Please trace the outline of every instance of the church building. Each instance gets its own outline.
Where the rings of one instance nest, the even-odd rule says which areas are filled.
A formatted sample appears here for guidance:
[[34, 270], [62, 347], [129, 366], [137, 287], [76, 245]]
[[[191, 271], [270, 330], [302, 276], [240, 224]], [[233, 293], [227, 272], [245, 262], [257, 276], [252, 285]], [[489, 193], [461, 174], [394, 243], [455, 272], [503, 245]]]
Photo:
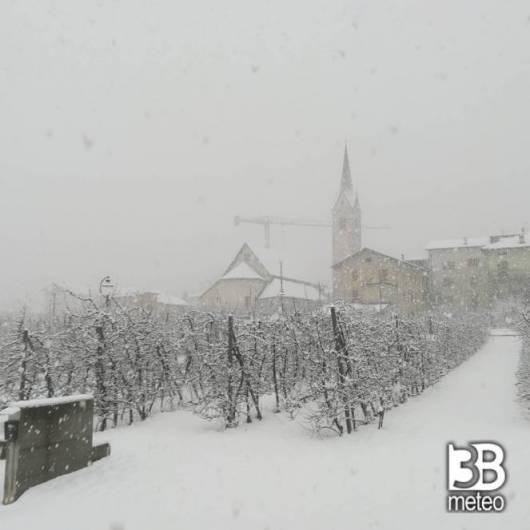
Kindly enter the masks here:
[[358, 191], [354, 190], [347, 150], [345, 149], [339, 192], [332, 213], [332, 277], [333, 299], [379, 310], [392, 306], [408, 312], [421, 308], [425, 305], [428, 277], [424, 269], [412, 263], [392, 257], [362, 246], [362, 217]]

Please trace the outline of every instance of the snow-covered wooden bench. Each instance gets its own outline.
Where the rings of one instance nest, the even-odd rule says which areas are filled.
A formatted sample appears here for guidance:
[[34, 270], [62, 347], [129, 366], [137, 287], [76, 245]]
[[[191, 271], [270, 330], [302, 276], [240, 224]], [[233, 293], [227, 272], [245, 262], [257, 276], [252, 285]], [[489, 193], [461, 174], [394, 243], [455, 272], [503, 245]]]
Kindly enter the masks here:
[[0, 412], [0, 421], [4, 420], [4, 439], [1, 443], [0, 454], [6, 461], [5, 470], [3, 503], [8, 504], [15, 501], [22, 493], [31, 487], [61, 475], [84, 468], [92, 462], [110, 454], [109, 443], [93, 447], [92, 442], [94, 407], [92, 395], [76, 395], [66, 397], [23, 401], [10, 403], [8, 407]]

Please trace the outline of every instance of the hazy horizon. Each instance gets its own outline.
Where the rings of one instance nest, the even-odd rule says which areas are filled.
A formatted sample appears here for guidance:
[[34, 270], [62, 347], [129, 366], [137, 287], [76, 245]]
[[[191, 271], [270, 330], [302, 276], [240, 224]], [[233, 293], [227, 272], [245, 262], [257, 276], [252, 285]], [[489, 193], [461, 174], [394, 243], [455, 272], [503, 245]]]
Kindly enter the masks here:
[[[429, 240], [517, 231], [529, 223], [529, 180], [530, 7], [523, 1], [428, 2], [415, 0], [369, 2], [363, 1], [222, 2], [119, 1], [82, 3], [36, 0], [3, 3], [0, 9], [0, 244], [1, 249], [0, 309], [40, 300], [40, 290], [54, 280], [74, 287], [94, 285], [108, 273], [119, 285], [161, 289], [173, 294], [196, 293], [207, 287], [227, 265], [240, 243], [264, 245], [261, 226], [233, 226], [233, 216], [277, 215], [328, 218], [339, 184], [344, 144], [348, 146], [354, 184], [359, 188], [364, 225], [391, 225], [391, 231], [364, 232], [364, 244], [394, 255], [417, 256]], [[272, 246], [288, 248], [307, 261], [309, 279], [329, 281], [331, 254], [330, 234], [324, 229], [291, 228], [273, 230]]]

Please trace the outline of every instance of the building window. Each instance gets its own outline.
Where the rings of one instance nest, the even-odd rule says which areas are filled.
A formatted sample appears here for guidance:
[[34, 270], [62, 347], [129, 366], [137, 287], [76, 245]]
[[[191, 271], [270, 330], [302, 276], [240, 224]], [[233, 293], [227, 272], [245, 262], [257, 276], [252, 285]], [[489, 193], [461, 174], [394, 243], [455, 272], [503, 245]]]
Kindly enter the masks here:
[[479, 305], [479, 298], [478, 293], [473, 293], [471, 297], [471, 304], [472, 308], [476, 309]]
[[467, 266], [471, 268], [477, 268], [479, 265], [479, 258], [475, 257], [473, 257], [467, 259]]
[[358, 281], [359, 277], [359, 271], [357, 270], [352, 270], [351, 275], [352, 281]]
[[380, 270], [380, 274], [379, 274], [381, 283], [382, 282], [384, 282], [388, 280], [388, 270], [385, 268], [384, 268]]
[[448, 261], [446, 264], [447, 269], [450, 270], [455, 270], [456, 266], [454, 261]]
[[339, 221], [339, 229], [341, 230], [345, 230], [347, 227], [347, 222], [346, 218], [340, 218]]
[[444, 278], [442, 282], [442, 286], [445, 288], [449, 289], [453, 288], [454, 284], [453, 280], [450, 278]]
[[499, 262], [497, 266], [497, 274], [499, 281], [503, 281], [507, 279], [509, 275], [509, 265], [507, 261], [503, 260], [504, 261]]

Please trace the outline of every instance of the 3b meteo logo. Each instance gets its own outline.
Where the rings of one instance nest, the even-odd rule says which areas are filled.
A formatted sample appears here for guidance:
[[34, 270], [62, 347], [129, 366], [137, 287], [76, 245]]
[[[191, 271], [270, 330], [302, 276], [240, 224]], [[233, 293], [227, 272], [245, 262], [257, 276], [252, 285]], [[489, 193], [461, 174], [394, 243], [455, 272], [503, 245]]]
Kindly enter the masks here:
[[447, 511], [452, 512], [500, 512], [504, 510], [506, 503], [503, 495], [496, 493], [506, 482], [507, 474], [504, 466], [505, 452], [502, 446], [493, 442], [472, 442], [466, 447], [457, 448], [452, 442], [447, 444], [448, 487], [449, 493], [447, 497]]

